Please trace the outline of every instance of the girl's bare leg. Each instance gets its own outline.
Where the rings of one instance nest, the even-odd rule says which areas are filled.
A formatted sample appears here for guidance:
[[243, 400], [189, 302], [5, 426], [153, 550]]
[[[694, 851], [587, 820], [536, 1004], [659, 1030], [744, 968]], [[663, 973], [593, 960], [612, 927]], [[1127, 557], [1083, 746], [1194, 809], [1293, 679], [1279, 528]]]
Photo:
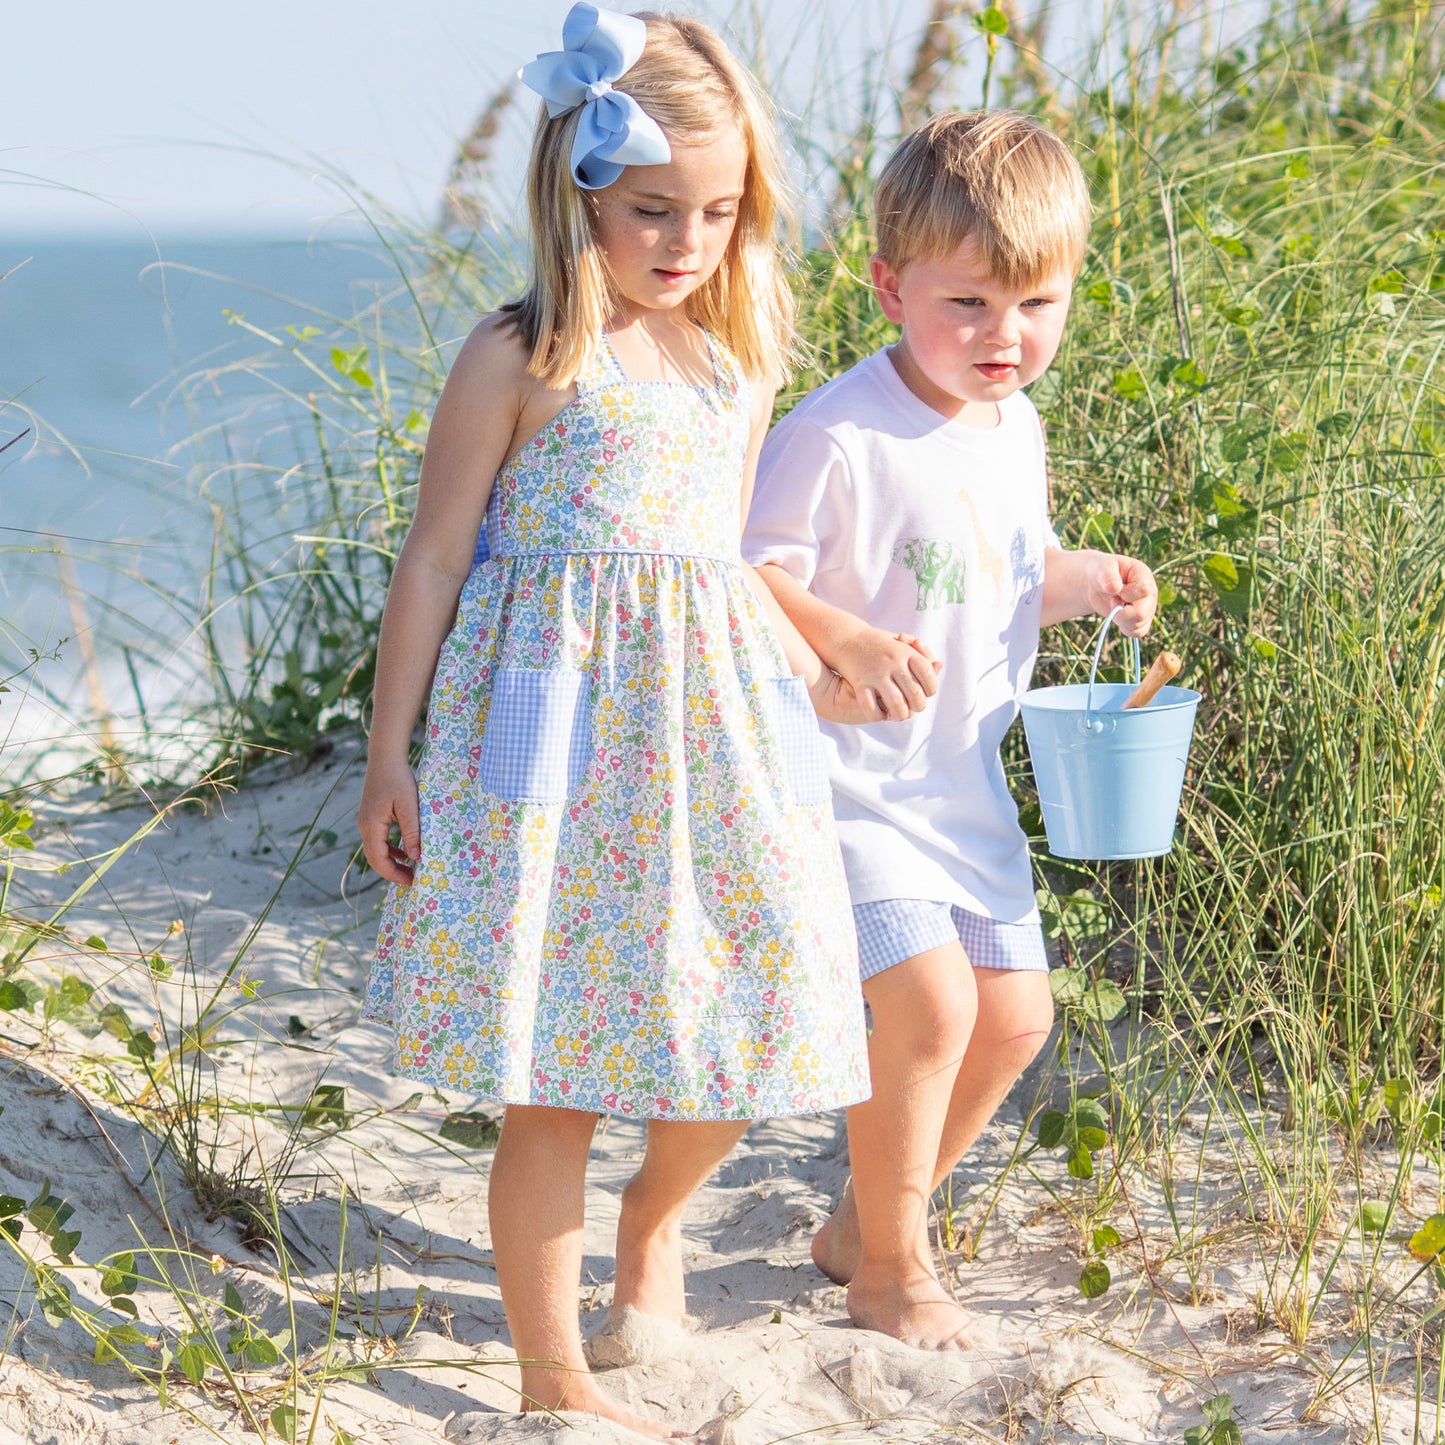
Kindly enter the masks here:
[[613, 1309], [627, 1304], [647, 1314], [680, 1322], [685, 1312], [681, 1238], [681, 1220], [688, 1201], [725, 1158], [747, 1127], [746, 1122], [688, 1122], [655, 1120], [649, 1123], [647, 1146], [641, 1167], [624, 1188], [618, 1228]]
[[488, 1194], [491, 1237], [503, 1301], [514, 1349], [521, 1364], [523, 1409], [588, 1411], [655, 1439], [683, 1438], [684, 1432], [629, 1412], [599, 1389], [583, 1356], [578, 1314], [584, 1222], [584, 1184], [588, 1155], [597, 1115], [564, 1109], [512, 1105], [507, 1107], [490, 1178]]

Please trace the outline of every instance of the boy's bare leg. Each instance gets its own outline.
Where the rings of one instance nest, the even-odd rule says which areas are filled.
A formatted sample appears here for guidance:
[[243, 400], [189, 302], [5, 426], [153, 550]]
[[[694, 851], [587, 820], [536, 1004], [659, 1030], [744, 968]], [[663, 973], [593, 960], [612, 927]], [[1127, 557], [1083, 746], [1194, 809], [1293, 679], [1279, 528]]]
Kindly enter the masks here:
[[747, 1127], [746, 1122], [689, 1122], [653, 1120], [649, 1123], [647, 1146], [642, 1165], [624, 1189], [618, 1227], [613, 1308], [629, 1304], [644, 1313], [680, 1322], [685, 1312], [681, 1238], [681, 1220], [688, 1201], [725, 1158]]
[[[853, 1175], [851, 1197], [857, 1218], [858, 1253], [848, 1292], [849, 1315], [858, 1326], [878, 1330], [919, 1348], [946, 1349], [966, 1347], [966, 1316], [944, 1288], [934, 1271], [926, 1224], [932, 1176], [957, 1072], [973, 1029], [976, 1006], [974, 979], [957, 943], [928, 951], [877, 974], [863, 985], [874, 1023], [868, 1049], [873, 1090], [871, 1099], [847, 1111]], [[847, 1269], [848, 1224], [836, 1214], [814, 1240], [814, 1258], [827, 1273]]]
[[940, 1141], [940, 1148], [932, 1181], [933, 1190], [946, 1180], [980, 1135], [1028, 1064], [1034, 1059], [1049, 1037], [1055, 1011], [1047, 971], [973, 968], [979, 1006], [974, 1031], [958, 1073]]
[[598, 1116], [578, 1111], [510, 1104], [506, 1111], [488, 1187], [490, 1230], [499, 1283], [514, 1349], [521, 1364], [522, 1409], [579, 1410], [607, 1418], [653, 1439], [682, 1438], [684, 1432], [630, 1412], [600, 1390], [583, 1356], [578, 1315], [584, 1220], [584, 1186], [587, 1158]]
[[[1047, 974], [1041, 970], [1016, 971], [974, 968], [979, 1005], [974, 1030], [957, 1074], [942, 1131], [930, 1191], [938, 1189], [972, 1146], [1012, 1086], [1048, 1039], [1053, 1017], [1053, 1002]], [[815, 1240], [814, 1261], [838, 1283], [847, 1283], [852, 1277], [862, 1250], [851, 1180], [837, 1208], [817, 1237], [826, 1241], [821, 1252]], [[927, 1239], [926, 1212], [922, 1225]]]
[[[814, 1263], [834, 1284], [845, 1285], [850, 1283], [857, 1269], [862, 1250], [862, 1241], [851, 1175], [845, 1182], [843, 1193], [833, 1211], [814, 1236], [811, 1250]], [[925, 1253], [931, 1248], [928, 1224], [928, 1213], [926, 1209], [920, 1213], [920, 1252]]]

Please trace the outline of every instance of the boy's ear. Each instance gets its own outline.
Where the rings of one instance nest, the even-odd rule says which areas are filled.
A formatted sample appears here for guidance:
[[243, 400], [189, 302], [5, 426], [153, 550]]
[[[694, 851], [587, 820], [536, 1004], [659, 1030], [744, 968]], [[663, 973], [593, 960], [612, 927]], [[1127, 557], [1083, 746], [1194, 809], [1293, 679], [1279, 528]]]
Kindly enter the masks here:
[[870, 268], [872, 283], [880, 305], [887, 319], [899, 325], [903, 324], [904, 319], [902, 303], [898, 293], [899, 275], [892, 265], [882, 256], [875, 254], [870, 258]]

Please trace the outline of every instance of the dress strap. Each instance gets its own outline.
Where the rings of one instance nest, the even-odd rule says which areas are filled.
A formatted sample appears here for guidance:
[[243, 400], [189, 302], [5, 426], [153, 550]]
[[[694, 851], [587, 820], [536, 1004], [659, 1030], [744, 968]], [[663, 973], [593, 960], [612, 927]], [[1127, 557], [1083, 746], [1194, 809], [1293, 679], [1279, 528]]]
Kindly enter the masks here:
[[[713, 336], [711, 332], [702, 327], [712, 375], [712, 387], [729, 405], [736, 404], [739, 398], [746, 404], [749, 384], [740, 364], [727, 346]], [[600, 337], [596, 352], [575, 379], [579, 395], [593, 393], [617, 385], [632, 386], [608, 335], [605, 331]]]
[[730, 401], [740, 401], [745, 405], [748, 397], [748, 383], [740, 363], [728, 347], [714, 337], [710, 331], [704, 330], [713, 372], [715, 388]]
[[711, 332], [701, 327], [707, 349], [714, 387], [721, 390], [729, 390], [729, 384], [722, 355], [723, 348], [715, 340]]
[[605, 331], [600, 337], [594, 353], [578, 375], [575, 382], [580, 395], [597, 392], [612, 386], [626, 383], [627, 378]]

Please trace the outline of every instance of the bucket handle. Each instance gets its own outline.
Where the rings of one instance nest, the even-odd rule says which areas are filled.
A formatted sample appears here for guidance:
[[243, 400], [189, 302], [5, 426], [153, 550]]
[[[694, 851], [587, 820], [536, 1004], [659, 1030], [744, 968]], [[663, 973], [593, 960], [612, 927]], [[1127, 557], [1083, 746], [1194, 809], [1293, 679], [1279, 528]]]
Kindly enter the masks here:
[[[1093, 718], [1093, 701], [1095, 681], [1104, 644], [1108, 630], [1123, 606], [1119, 605], [1112, 609], [1106, 616], [1097, 636], [1093, 652], [1086, 706], [1085, 728], [1089, 731], [1103, 731], [1103, 724]], [[1141, 676], [1141, 660], [1140, 645], [1137, 638], [1131, 637], [1129, 641], [1131, 645], [1130, 653], [1133, 675], [1131, 681], [1137, 686]]]

